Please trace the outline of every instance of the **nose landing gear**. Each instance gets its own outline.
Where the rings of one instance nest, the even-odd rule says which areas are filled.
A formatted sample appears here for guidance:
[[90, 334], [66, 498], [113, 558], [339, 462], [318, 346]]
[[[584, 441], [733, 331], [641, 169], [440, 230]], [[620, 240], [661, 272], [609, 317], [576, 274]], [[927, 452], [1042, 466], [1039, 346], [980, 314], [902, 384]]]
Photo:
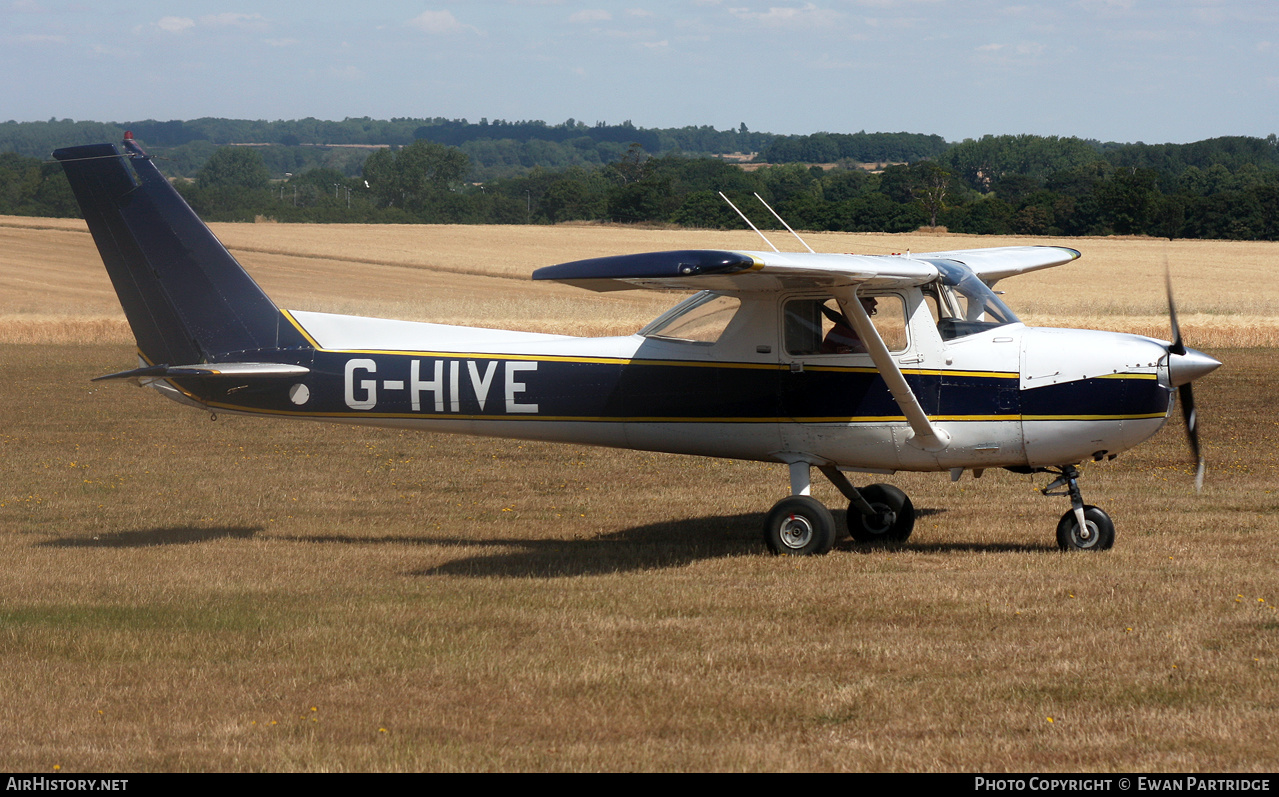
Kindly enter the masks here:
[[1069, 496], [1072, 508], [1062, 516], [1057, 526], [1057, 544], [1063, 550], [1087, 550], [1094, 551], [1107, 550], [1113, 546], [1115, 532], [1114, 525], [1107, 513], [1095, 506], [1084, 504], [1077, 480], [1079, 476], [1078, 470], [1072, 465], [1065, 465], [1058, 470], [1044, 469], [1048, 472], [1057, 473], [1059, 477], [1040, 491], [1044, 496]]

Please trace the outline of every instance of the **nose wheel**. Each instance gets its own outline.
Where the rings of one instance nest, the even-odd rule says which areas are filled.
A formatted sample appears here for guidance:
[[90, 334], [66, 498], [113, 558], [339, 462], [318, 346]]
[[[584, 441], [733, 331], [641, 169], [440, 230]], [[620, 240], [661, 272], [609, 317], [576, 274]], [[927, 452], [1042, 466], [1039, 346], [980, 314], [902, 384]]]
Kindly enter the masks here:
[[[1081, 514], [1072, 509], [1064, 514], [1058, 523], [1056, 535], [1059, 548], [1063, 550], [1106, 550], [1113, 546], [1114, 538], [1114, 525], [1107, 513], [1093, 505], [1084, 505]], [[1082, 524], [1079, 518], [1079, 513], [1083, 516]]]
[[1084, 504], [1078, 484], [1078, 469], [1068, 465], [1055, 472], [1060, 475], [1040, 492], [1046, 496], [1069, 496], [1072, 508], [1062, 516], [1057, 526], [1056, 536], [1059, 548], [1065, 551], [1098, 551], [1110, 549], [1114, 544], [1115, 530], [1113, 522], [1106, 512], [1095, 506]]

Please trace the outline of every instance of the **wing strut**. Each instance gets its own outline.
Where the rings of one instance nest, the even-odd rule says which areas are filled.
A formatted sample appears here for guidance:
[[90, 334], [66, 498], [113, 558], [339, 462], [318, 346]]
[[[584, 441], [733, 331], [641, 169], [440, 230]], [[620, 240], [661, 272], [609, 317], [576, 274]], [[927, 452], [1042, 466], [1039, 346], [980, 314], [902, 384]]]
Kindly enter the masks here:
[[848, 319], [853, 325], [895, 401], [905, 416], [914, 434], [910, 442], [930, 452], [937, 452], [945, 449], [950, 444], [950, 435], [944, 430], [933, 425], [927, 416], [862, 305], [854, 288], [843, 288], [835, 291]]

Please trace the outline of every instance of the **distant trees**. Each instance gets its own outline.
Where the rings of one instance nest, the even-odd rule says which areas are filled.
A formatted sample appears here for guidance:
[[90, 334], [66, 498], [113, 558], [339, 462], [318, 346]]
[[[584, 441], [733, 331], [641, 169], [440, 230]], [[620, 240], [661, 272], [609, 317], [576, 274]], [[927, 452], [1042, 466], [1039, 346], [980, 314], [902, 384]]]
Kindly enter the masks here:
[[397, 151], [379, 150], [369, 157], [364, 163], [364, 178], [373, 194], [382, 205], [389, 207], [401, 207], [413, 213], [421, 214], [438, 208], [448, 198], [441, 195], [459, 187], [470, 168], [469, 158], [458, 149], [429, 141], [419, 140]]
[[80, 213], [67, 180], [60, 165], [55, 163], [44, 163], [40, 159], [21, 156], [13, 153], [0, 153], [0, 214], [57, 217], [74, 217]]
[[[949, 145], [934, 135], [869, 133], [783, 136], [752, 132], [744, 125], [722, 131], [700, 126], [647, 132], [630, 124], [590, 126], [572, 119], [563, 123], [363, 118], [329, 122], [312, 119], [270, 123], [220, 119], [126, 123], [168, 174], [195, 177], [174, 183], [204, 217], [219, 220], [250, 220], [260, 215], [284, 221], [535, 223], [593, 220], [728, 228], [743, 224], [718, 195], [721, 190], [763, 227], [779, 226], [753, 199], [756, 192], [796, 228], [859, 231], [903, 231], [941, 225], [955, 232], [1033, 235], [1143, 235], [1279, 240], [1279, 138], [1222, 137], [1183, 145], [1119, 144], [1047, 136], [986, 136]], [[123, 126], [65, 120], [0, 124], [0, 213], [73, 216], [77, 211], [60, 167], [43, 161], [46, 153], [59, 146], [119, 139]], [[747, 171], [724, 159], [694, 155], [709, 150], [758, 152], [773, 163]], [[890, 163], [882, 171], [868, 172], [854, 163]], [[458, 140], [458, 147], [415, 135], [419, 133]], [[351, 146], [317, 146], [324, 141]]]
[[[1233, 171], [1220, 164], [1189, 166], [1178, 177], [1146, 167], [1115, 167], [1094, 149], [1092, 161], [1083, 162], [1076, 142], [1031, 142], [1014, 139], [1012, 152], [1000, 152], [989, 140], [968, 150], [980, 156], [981, 169], [969, 168], [967, 181], [941, 158], [888, 167], [878, 174], [847, 166], [828, 170], [795, 163], [746, 171], [720, 159], [650, 154], [633, 144], [619, 160], [595, 168], [574, 166], [561, 171], [536, 168], [522, 176], [476, 183], [467, 180], [469, 157], [460, 149], [426, 141], [376, 152], [367, 159], [362, 178], [348, 178], [336, 169], [311, 169], [263, 188], [263, 167], [252, 148], [226, 148], [201, 171], [195, 185], [181, 189], [204, 216], [219, 220], [248, 219], [258, 215], [287, 220], [485, 223], [556, 223], [575, 220], [599, 220], [626, 223], [668, 223], [707, 228], [739, 228], [745, 224], [718, 195], [721, 190], [763, 229], [780, 225], [753, 197], [756, 192], [793, 226], [802, 229], [902, 232], [933, 225], [972, 234], [1064, 235], [1143, 234], [1165, 236], [1279, 240], [1279, 167], [1264, 169], [1248, 162]], [[1040, 143], [1047, 163], [1065, 167], [1053, 172], [1040, 161], [1027, 173], [1013, 172], [1011, 164], [1027, 161]]]
[[246, 147], [225, 147], [215, 151], [196, 174], [196, 185], [203, 189], [221, 189], [252, 190], [265, 188], [270, 180], [270, 175], [261, 156], [255, 149]]
[[938, 157], [938, 162], [975, 190], [989, 192], [995, 182], [1008, 175], [1022, 175], [1033, 180], [1042, 180], [1047, 175], [1083, 166], [1101, 159], [1100, 147], [1079, 139], [1023, 135], [989, 136], [976, 140], [968, 139], [951, 147]]
[[193, 185], [179, 184], [179, 188], [189, 203], [199, 208], [209, 217], [224, 220], [252, 221], [259, 212], [259, 208], [269, 201], [268, 187], [270, 175], [259, 153], [251, 147], [225, 147], [215, 151], [198, 171]]
[[834, 163], [840, 161], [849, 161], [867, 163], [906, 163], [940, 156], [948, 146], [941, 136], [905, 133], [867, 133], [863, 131], [855, 134], [819, 133], [803, 136], [777, 137], [761, 149], [755, 161], [771, 163]]

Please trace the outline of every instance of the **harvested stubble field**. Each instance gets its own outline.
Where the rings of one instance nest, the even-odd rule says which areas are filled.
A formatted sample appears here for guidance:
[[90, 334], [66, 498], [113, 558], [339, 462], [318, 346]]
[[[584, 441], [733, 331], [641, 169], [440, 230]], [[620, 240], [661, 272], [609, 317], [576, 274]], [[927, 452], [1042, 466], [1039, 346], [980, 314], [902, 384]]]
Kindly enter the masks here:
[[[1172, 267], [1189, 339], [1226, 363], [1196, 386], [1210, 468], [1204, 493], [1195, 495], [1178, 426], [1114, 462], [1084, 468], [1085, 497], [1112, 512], [1119, 530], [1115, 550], [1100, 555], [1057, 553], [1051, 531], [1066, 502], [1037, 495], [1046, 480], [997, 472], [951, 484], [943, 474], [893, 476], [922, 511], [910, 546], [885, 552], [841, 544], [826, 558], [768, 557], [757, 537], [763, 511], [787, 489], [783, 467], [630, 452], [205, 415], [128, 386], [89, 384], [88, 378], [132, 365], [130, 340], [94, 250], [78, 222], [0, 219], [0, 546], [8, 575], [0, 584], [0, 741], [8, 770], [882, 770], [1260, 770], [1279, 768], [1278, 492], [1275, 351], [1279, 283], [1265, 269], [1276, 245], [1079, 239], [1081, 262], [1001, 284], [1026, 319], [1118, 328], [1162, 324], [1164, 260]], [[597, 254], [702, 246], [759, 247], [747, 235], [598, 228], [375, 228], [225, 225], [216, 230], [282, 306], [543, 329], [631, 330], [672, 298], [592, 294], [516, 281], [537, 266]], [[1009, 243], [980, 237], [811, 236], [818, 250], [918, 251]]]

